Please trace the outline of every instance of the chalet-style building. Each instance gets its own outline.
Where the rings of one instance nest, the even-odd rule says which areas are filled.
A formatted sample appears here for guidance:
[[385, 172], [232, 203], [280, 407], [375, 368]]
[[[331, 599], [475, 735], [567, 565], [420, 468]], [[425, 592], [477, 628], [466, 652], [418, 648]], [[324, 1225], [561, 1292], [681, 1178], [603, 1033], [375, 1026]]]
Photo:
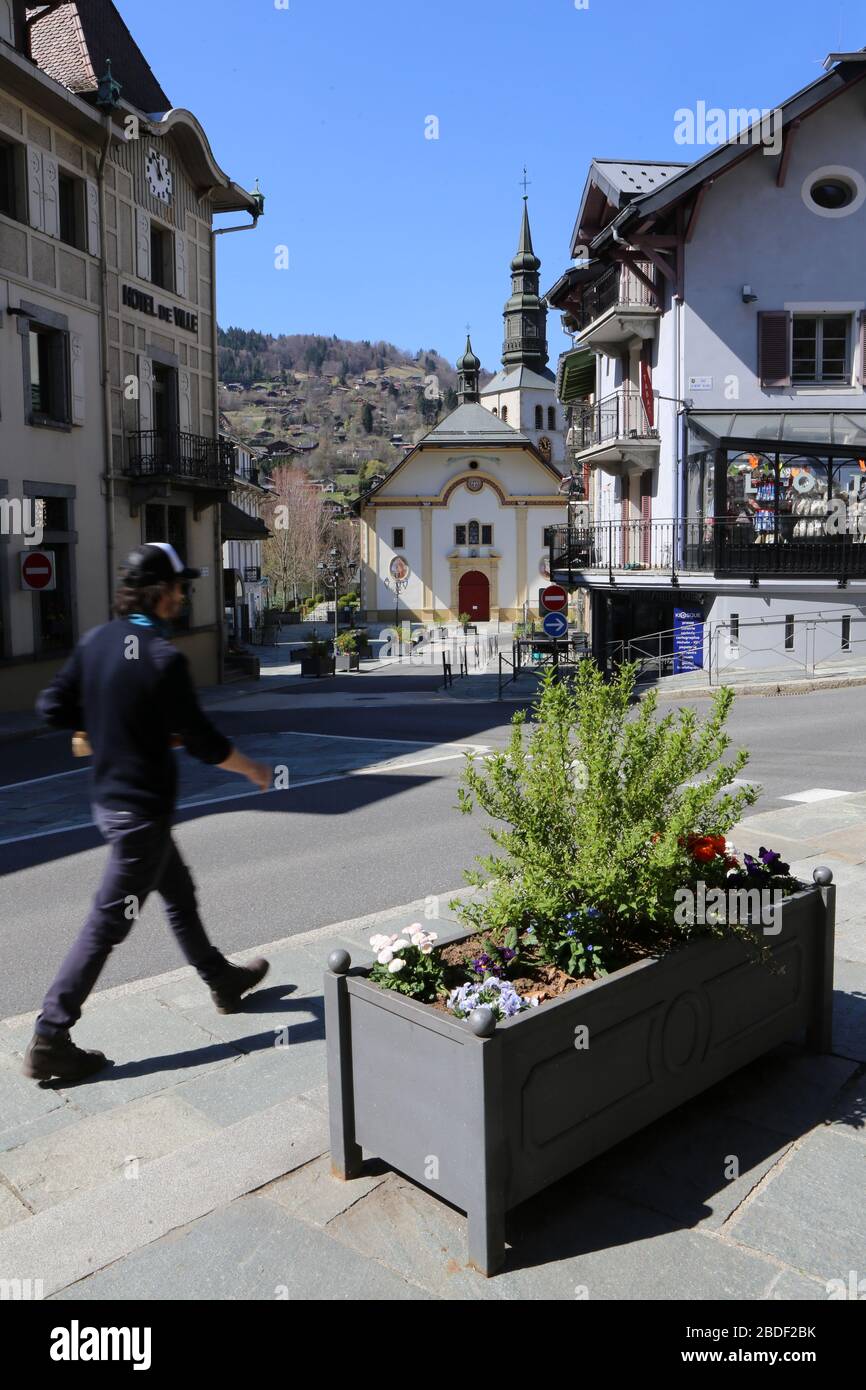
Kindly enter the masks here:
[[622, 652], [622, 643], [650, 636], [641, 649], [672, 653], [679, 667], [702, 664], [720, 674], [741, 669], [823, 667], [848, 660], [866, 635], [866, 278], [861, 251], [866, 234], [866, 51], [830, 55], [824, 74], [781, 106], [770, 142], [760, 122], [689, 165], [595, 160], [589, 170], [570, 246], [574, 263], [546, 295], [574, 336], [574, 347], [559, 363], [560, 398], [574, 411], [568, 461], [576, 475], [570, 527], [556, 534], [551, 561], [556, 577], [590, 596], [593, 649], [603, 659]]

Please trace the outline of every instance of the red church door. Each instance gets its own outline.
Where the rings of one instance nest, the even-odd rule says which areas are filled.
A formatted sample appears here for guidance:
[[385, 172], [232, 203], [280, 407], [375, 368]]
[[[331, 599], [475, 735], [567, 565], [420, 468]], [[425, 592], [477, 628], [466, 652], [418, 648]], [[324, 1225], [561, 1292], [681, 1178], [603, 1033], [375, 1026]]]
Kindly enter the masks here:
[[488, 621], [490, 617], [489, 581], [486, 575], [477, 571], [471, 571], [462, 576], [459, 583], [459, 613], [468, 613], [472, 621]]

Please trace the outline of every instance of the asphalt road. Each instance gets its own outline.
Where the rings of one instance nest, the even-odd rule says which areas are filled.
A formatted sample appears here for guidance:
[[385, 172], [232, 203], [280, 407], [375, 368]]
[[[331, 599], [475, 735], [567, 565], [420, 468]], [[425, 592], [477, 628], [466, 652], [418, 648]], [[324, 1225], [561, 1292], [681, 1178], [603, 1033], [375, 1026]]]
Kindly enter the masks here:
[[[458, 887], [475, 854], [489, 848], [481, 816], [463, 817], [454, 809], [461, 761], [453, 758], [404, 770], [349, 777], [180, 812], [177, 837], [198, 881], [204, 920], [221, 949], [232, 952]], [[107, 853], [91, 828], [0, 846], [0, 1018], [38, 1006], [50, 976], [82, 922]], [[735, 746], [749, 746], [753, 755], [745, 776], [765, 787], [758, 810], [785, 804], [780, 797], [818, 787], [852, 791], [866, 789], [866, 765], [858, 726], [866, 692], [855, 688], [788, 697], [737, 697], [729, 724]], [[417, 702], [411, 678], [396, 677], [390, 693], [405, 691], [406, 703], [384, 707], [312, 708], [293, 698], [290, 708], [253, 713], [221, 711], [215, 719], [242, 747], [245, 737], [267, 733], [313, 733], [359, 739], [500, 745], [508, 735], [509, 705]], [[100, 977], [100, 988], [171, 970], [182, 962], [155, 900]], [[22, 798], [45, 795], [61, 781], [53, 776], [75, 768], [65, 735], [3, 746], [0, 786], [50, 779], [20, 790]], [[365, 679], [365, 692], [378, 688]]]

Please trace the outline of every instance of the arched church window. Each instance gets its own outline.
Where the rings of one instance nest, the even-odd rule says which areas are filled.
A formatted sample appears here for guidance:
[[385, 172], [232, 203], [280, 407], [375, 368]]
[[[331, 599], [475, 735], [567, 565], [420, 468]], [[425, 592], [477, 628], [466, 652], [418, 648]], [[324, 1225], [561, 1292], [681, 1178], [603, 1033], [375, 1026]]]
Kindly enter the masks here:
[[501, 419], [505, 422], [507, 422], [508, 414], [508, 410], [507, 406], [503, 405], [501, 412]]
[[548, 429], [552, 431], [556, 430], [557, 426], [556, 421], [556, 412], [555, 407], [551, 406], [548, 409]]
[[543, 408], [540, 404], [535, 407], [535, 429], [543, 429], [544, 425], [543, 416]]
[[468, 524], [467, 533], [468, 545], [474, 545], [480, 544], [480, 525], [478, 521], [471, 521]]

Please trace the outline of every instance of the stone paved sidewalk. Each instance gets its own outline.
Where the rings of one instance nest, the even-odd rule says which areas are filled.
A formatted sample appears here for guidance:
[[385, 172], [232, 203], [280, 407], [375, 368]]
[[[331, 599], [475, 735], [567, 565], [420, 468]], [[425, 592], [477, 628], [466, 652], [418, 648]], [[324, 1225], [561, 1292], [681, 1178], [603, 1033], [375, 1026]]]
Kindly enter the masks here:
[[[863, 927], [866, 849], [851, 837], [866, 831], [866, 798], [850, 797], [807, 843], [800, 808], [751, 817], [736, 833], [741, 847], [754, 850], [769, 831], [806, 852], [793, 865], [806, 878], [817, 861], [830, 863], [840, 887], [833, 1055], [815, 1057], [787, 1044], [523, 1205], [508, 1218], [509, 1255], [504, 1272], [487, 1281], [467, 1267], [464, 1216], [374, 1160], [359, 1180], [344, 1185], [329, 1174], [321, 975], [330, 950], [342, 944], [361, 960], [371, 931], [401, 927], [423, 916], [421, 903], [267, 946], [272, 972], [241, 1014], [221, 1018], [189, 970], [96, 994], [75, 1033], [83, 1045], [102, 1047], [116, 1062], [109, 1073], [77, 1088], [40, 1088], [19, 1076], [20, 1056], [29, 1036], [32, 1017], [0, 1022], [0, 1279], [41, 1279], [44, 1297], [60, 1299], [557, 1299], [826, 1300], [828, 1280], [866, 1275], [866, 934]], [[441, 901], [440, 935], [455, 929], [445, 898]], [[731, 1154], [739, 1159], [739, 1176], [725, 1177]]]

